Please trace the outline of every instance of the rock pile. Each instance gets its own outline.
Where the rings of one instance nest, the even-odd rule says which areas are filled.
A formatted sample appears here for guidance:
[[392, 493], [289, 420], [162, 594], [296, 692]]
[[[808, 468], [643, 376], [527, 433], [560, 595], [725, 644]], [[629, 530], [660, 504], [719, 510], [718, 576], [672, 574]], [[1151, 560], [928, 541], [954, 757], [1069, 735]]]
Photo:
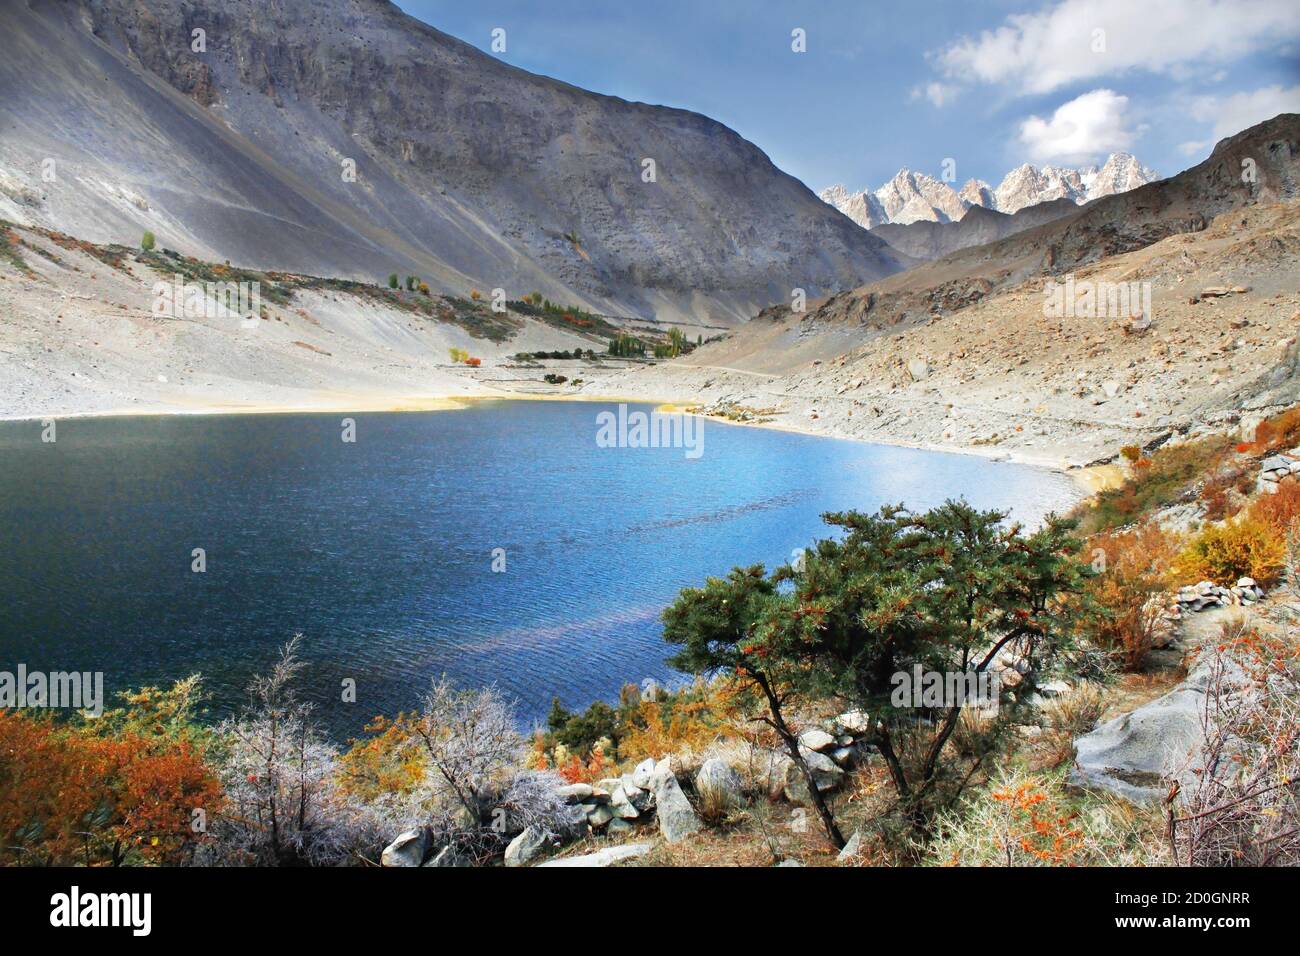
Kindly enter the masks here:
[[[574, 814], [574, 823], [585, 823], [588, 833], [620, 837], [640, 825], [656, 823], [664, 841], [678, 843], [704, 827], [678, 776], [692, 786], [699, 802], [715, 809], [744, 806], [747, 796], [741, 773], [719, 756], [706, 759], [691, 776], [687, 761], [674, 754], [657, 761], [648, 758], [628, 773], [590, 783], [575, 783], [559, 788], [557, 792]], [[865, 713], [849, 711], [801, 733], [798, 749], [812, 772], [814, 784], [820, 792], [841, 787], [847, 771], [872, 749], [863, 740], [872, 727]], [[415, 829], [396, 838], [383, 852], [383, 866], [452, 866], [465, 864], [450, 851], [434, 853], [427, 832]], [[767, 782], [770, 797], [782, 796], [794, 803], [810, 803], [806, 780], [796, 764], [781, 750], [772, 755], [773, 770]], [[513, 838], [506, 848], [504, 862], [507, 867], [528, 866], [559, 840], [550, 834], [531, 825]], [[650, 844], [635, 844], [541, 865], [605, 866], [648, 851]]]
[[[871, 749], [862, 739], [872, 727], [866, 715], [857, 711], [851, 711], [827, 721], [822, 728], [812, 728], [801, 734], [799, 740], [799, 751], [812, 773], [814, 784], [820, 792], [836, 789], [843, 783], [846, 772], [866, 757]], [[792, 759], [780, 752], [775, 759], [774, 772], [769, 781], [770, 796], [783, 795], [789, 802], [804, 804], [812, 802], [807, 783], [802, 772]]]
[[1178, 609], [1183, 612], [1193, 612], [1211, 608], [1233, 605], [1249, 605], [1263, 599], [1265, 593], [1252, 578], [1242, 576], [1233, 587], [1224, 587], [1209, 581], [1202, 581], [1195, 585], [1184, 586], [1178, 590], [1175, 600]]
[[1265, 459], [1261, 464], [1257, 482], [1258, 490], [1268, 493], [1276, 493], [1280, 482], [1285, 478], [1300, 475], [1300, 460], [1290, 456], [1279, 454]]

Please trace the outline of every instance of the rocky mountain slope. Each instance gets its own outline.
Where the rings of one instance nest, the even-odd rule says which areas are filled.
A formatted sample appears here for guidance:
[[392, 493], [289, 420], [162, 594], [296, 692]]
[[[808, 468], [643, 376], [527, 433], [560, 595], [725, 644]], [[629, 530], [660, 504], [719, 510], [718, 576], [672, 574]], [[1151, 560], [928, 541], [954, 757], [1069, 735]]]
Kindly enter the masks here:
[[[531, 291], [608, 314], [738, 322], [799, 286], [820, 295], [889, 274], [908, 263], [877, 238], [863, 232], [727, 127], [694, 113], [602, 96], [516, 69], [408, 16], [387, 0], [315, 0], [311, 5], [269, 0], [11, 0], [0, 8], [0, 217], [55, 228], [89, 240], [134, 243], [150, 229], [163, 247], [237, 265], [375, 280], [394, 272], [420, 275], [438, 292], [502, 289], [513, 299]], [[655, 182], [644, 182], [645, 159], [655, 163]]]
[[1011, 215], [1027, 207], [1062, 199], [1077, 205], [1156, 181], [1158, 173], [1142, 165], [1128, 153], [1112, 153], [1103, 166], [1074, 169], [1025, 164], [1009, 172], [995, 189], [982, 180], [970, 179], [958, 190], [928, 175], [903, 169], [878, 190], [851, 192], [840, 184], [821, 191], [820, 197], [868, 230], [887, 224], [904, 225], [919, 222], [949, 223], [959, 221], [975, 206]]
[[[1208, 160], [1174, 177], [1095, 201], [1062, 218], [988, 244], [965, 249], [896, 276], [811, 304], [806, 314], [772, 308], [727, 340], [707, 345], [684, 360], [590, 382], [592, 390], [736, 405], [767, 410], [757, 416], [815, 431], [1057, 463], [1084, 464], [1113, 455], [1122, 444], [1154, 444], [1176, 434], [1295, 401], [1300, 392], [1296, 346], [1300, 317], [1300, 115], [1284, 114], [1220, 142]], [[1151, 303], [1140, 315], [1052, 314], [1045, 307], [1048, 282], [1137, 283]]]
[[[578, 378], [584, 370], [625, 364], [604, 355], [610, 332], [513, 307], [497, 314], [482, 302], [305, 275], [251, 273], [165, 254], [92, 244], [61, 233], [0, 223], [0, 419], [61, 417], [66, 415], [265, 411], [333, 411], [400, 410], [447, 407], [447, 397], [487, 397], [504, 394], [502, 386], [542, 393], [564, 391], [546, 383], [541, 365], [514, 361], [517, 353], [583, 351], [583, 359], [564, 363], [568, 377]], [[215, 283], [257, 282], [258, 317], [245, 321], [216, 307]], [[188, 289], [180, 299], [158, 294], [173, 289], [179, 274]], [[479, 361], [481, 369], [452, 359], [452, 348]]]
[[916, 259], [925, 260], [937, 259], [958, 250], [991, 242], [1066, 216], [1077, 210], [1076, 204], [1069, 199], [1060, 198], [1023, 208], [1010, 215], [980, 206], [974, 206], [956, 222], [918, 221], [906, 224], [885, 223], [871, 230], [898, 251]]

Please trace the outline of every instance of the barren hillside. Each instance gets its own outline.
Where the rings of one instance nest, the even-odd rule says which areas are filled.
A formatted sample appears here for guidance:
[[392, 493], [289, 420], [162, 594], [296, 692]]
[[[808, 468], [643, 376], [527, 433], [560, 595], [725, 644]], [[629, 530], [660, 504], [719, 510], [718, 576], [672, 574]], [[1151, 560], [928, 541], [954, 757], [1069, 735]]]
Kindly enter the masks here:
[[[393, 272], [419, 274], [436, 290], [460, 295], [500, 287], [513, 299], [532, 291], [609, 314], [735, 323], [800, 287], [821, 295], [894, 272], [908, 261], [833, 209], [730, 129], [696, 113], [601, 96], [509, 65], [404, 14], [388, 0], [214, 0], [200, 4], [177, 0], [15, 0], [0, 5], [0, 217], [55, 228], [88, 240], [134, 244], [148, 228], [163, 245], [198, 257], [246, 266], [375, 281]], [[654, 161], [654, 182], [644, 181], [646, 159]]]

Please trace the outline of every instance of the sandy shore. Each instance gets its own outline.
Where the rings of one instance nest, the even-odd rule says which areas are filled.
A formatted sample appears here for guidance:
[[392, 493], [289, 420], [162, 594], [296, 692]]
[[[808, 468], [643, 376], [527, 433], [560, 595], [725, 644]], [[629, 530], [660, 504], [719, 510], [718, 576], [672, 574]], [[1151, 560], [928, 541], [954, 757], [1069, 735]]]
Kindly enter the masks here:
[[[138, 417], [177, 415], [250, 415], [347, 413], [395, 413], [461, 410], [477, 403], [500, 401], [529, 401], [650, 404], [663, 413], [698, 414], [699, 404], [682, 396], [660, 397], [641, 395], [539, 393], [522, 389], [503, 389], [491, 394], [475, 393], [454, 393], [435, 395], [394, 395], [335, 392], [320, 393], [308, 401], [271, 402], [200, 401], [164, 404], [143, 408], [120, 407], [28, 415], [2, 416], [0, 421], [36, 421], [48, 419]], [[787, 421], [743, 422], [705, 413], [704, 418], [727, 426], [761, 428], [835, 440], [843, 440], [953, 454], [962, 454], [1062, 472], [1073, 478], [1082, 499], [1122, 480], [1122, 469], [1109, 465], [1080, 468], [1063, 461], [991, 448], [944, 447], [900, 440], [889, 436], [864, 436]]]

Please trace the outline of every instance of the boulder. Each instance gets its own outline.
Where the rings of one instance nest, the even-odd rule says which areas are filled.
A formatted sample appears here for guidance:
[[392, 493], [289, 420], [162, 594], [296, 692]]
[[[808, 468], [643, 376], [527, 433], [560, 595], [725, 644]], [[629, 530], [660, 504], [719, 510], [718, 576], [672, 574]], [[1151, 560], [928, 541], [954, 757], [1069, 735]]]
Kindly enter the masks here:
[[628, 774], [623, 776], [621, 784], [624, 793], [629, 803], [639, 811], [644, 812], [653, 808], [654, 804], [653, 794], [650, 790], [638, 787], [634, 781], [633, 775]]
[[637, 818], [640, 812], [631, 802], [621, 783], [612, 791], [609, 807], [614, 817], [628, 820]]
[[637, 766], [633, 771], [631, 775], [633, 783], [637, 788], [644, 790], [652, 790], [652, 780], [655, 770], [655, 761], [652, 759], [647, 759]]
[[843, 713], [833, 721], [842, 732], [856, 736], [868, 733], [871, 729], [870, 721], [866, 714], [857, 710]]
[[[1136, 803], [1156, 801], [1166, 797], [1173, 776], [1195, 774], [1198, 769], [1197, 752], [1204, 740], [1201, 722], [1209, 673], [1208, 663], [1198, 666], [1186, 680], [1172, 691], [1153, 701], [1103, 724], [1075, 741], [1077, 756], [1069, 781], [1076, 787], [1103, 789]], [[1245, 676], [1234, 672], [1226, 679], [1232, 684], [1245, 684]]]
[[674, 776], [668, 774], [658, 776], [655, 794], [657, 818], [661, 833], [668, 842], [675, 843], [698, 831], [702, 824]]
[[451, 845], [444, 847], [439, 851], [427, 862], [422, 865], [425, 867], [467, 867], [471, 864], [455, 850]]
[[[844, 772], [830, 757], [817, 752], [801, 748], [800, 753], [812, 773], [815, 785], [820, 792], [838, 787], [843, 780]], [[794, 761], [789, 761], [785, 766], [785, 779], [783, 791], [786, 798], [793, 803], [808, 804], [811, 800], [803, 773]]]
[[695, 791], [702, 796], [711, 795], [721, 806], [734, 807], [742, 805], [744, 801], [743, 783], [738, 772], [723, 760], [715, 757], [705, 761], [695, 777]]
[[920, 381], [928, 377], [930, 370], [929, 364], [923, 359], [915, 358], [907, 361], [907, 370], [909, 375], [913, 381]]
[[836, 765], [843, 768], [847, 768], [852, 765], [856, 757], [856, 749], [852, 746], [842, 746], [830, 751], [829, 755]]
[[837, 742], [831, 734], [819, 729], [812, 729], [800, 734], [799, 741], [801, 746], [813, 751], [822, 752], [835, 747]]
[[387, 867], [420, 867], [428, 851], [430, 842], [428, 832], [422, 828], [402, 833], [381, 852], [381, 865]]
[[856, 862], [861, 852], [862, 837], [861, 832], [855, 830], [837, 856], [837, 862], [843, 864]]
[[576, 804], [581, 802], [592, 796], [593, 792], [593, 788], [589, 785], [584, 783], [575, 783], [558, 788], [555, 792], [569, 804]]
[[643, 856], [650, 852], [652, 844], [630, 844], [608, 847], [592, 854], [546, 861], [538, 867], [606, 867], [619, 862]]
[[504, 862], [506, 867], [516, 867], [525, 866], [540, 854], [547, 844], [547, 834], [539, 828], [533, 826], [529, 826], [511, 841], [505, 852]]
[[615, 812], [610, 805], [603, 803], [585, 804], [588, 824], [594, 829], [599, 829], [615, 817]]

